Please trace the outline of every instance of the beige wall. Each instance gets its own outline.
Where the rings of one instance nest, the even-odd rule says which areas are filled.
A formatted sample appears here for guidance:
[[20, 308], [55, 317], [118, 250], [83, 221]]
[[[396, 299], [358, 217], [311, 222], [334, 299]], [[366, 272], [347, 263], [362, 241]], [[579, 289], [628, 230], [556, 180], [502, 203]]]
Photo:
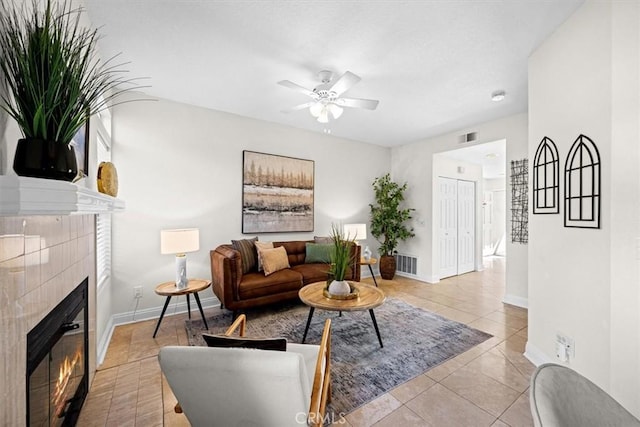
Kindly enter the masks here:
[[95, 288], [95, 228], [93, 214], [72, 216], [54, 216], [0, 217], [0, 425], [9, 426], [24, 425], [26, 420], [26, 343], [27, 333], [52, 309], [85, 278], [89, 277], [89, 364], [91, 381], [96, 367], [96, 345], [95, 322], [96, 297]]

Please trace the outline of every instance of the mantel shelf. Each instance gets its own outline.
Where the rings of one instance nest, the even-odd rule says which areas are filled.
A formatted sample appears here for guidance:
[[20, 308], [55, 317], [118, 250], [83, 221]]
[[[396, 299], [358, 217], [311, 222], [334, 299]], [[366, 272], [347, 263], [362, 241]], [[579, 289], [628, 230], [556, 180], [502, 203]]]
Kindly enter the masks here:
[[20, 177], [13, 175], [0, 176], [0, 216], [33, 215], [56, 215], [93, 214], [123, 211], [125, 207], [124, 201], [69, 182], [25, 177]]

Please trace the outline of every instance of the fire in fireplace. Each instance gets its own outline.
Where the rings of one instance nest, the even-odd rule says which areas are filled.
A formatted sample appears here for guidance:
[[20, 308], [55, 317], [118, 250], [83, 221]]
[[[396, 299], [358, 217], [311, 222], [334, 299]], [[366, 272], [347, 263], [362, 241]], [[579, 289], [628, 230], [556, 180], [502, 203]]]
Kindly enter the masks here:
[[27, 426], [71, 426], [75, 425], [88, 390], [88, 297], [88, 277], [27, 334]]

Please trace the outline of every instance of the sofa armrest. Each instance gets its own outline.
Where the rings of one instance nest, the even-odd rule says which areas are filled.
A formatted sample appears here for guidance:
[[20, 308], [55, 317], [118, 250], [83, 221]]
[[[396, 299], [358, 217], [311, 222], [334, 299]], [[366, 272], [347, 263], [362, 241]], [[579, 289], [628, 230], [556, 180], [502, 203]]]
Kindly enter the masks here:
[[223, 305], [229, 308], [233, 308], [233, 301], [239, 300], [238, 289], [239, 284], [242, 279], [242, 270], [240, 254], [229, 245], [220, 245], [214, 250], [210, 251], [212, 286], [213, 291]]

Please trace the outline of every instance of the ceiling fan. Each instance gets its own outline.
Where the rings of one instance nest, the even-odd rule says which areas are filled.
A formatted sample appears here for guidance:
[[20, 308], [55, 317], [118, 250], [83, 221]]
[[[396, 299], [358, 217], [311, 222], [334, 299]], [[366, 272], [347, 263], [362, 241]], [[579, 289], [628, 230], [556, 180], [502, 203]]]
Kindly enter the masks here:
[[339, 118], [343, 111], [343, 107], [356, 108], [362, 108], [371, 110], [375, 110], [379, 102], [378, 100], [340, 97], [341, 95], [361, 80], [359, 76], [347, 71], [338, 79], [332, 84], [333, 72], [326, 70], [318, 72], [318, 76], [322, 83], [311, 90], [292, 82], [288, 80], [279, 81], [278, 84], [305, 94], [313, 99], [311, 101], [282, 111], [288, 113], [308, 108], [312, 116], [316, 118], [319, 123], [328, 123], [330, 114], [335, 119]]

